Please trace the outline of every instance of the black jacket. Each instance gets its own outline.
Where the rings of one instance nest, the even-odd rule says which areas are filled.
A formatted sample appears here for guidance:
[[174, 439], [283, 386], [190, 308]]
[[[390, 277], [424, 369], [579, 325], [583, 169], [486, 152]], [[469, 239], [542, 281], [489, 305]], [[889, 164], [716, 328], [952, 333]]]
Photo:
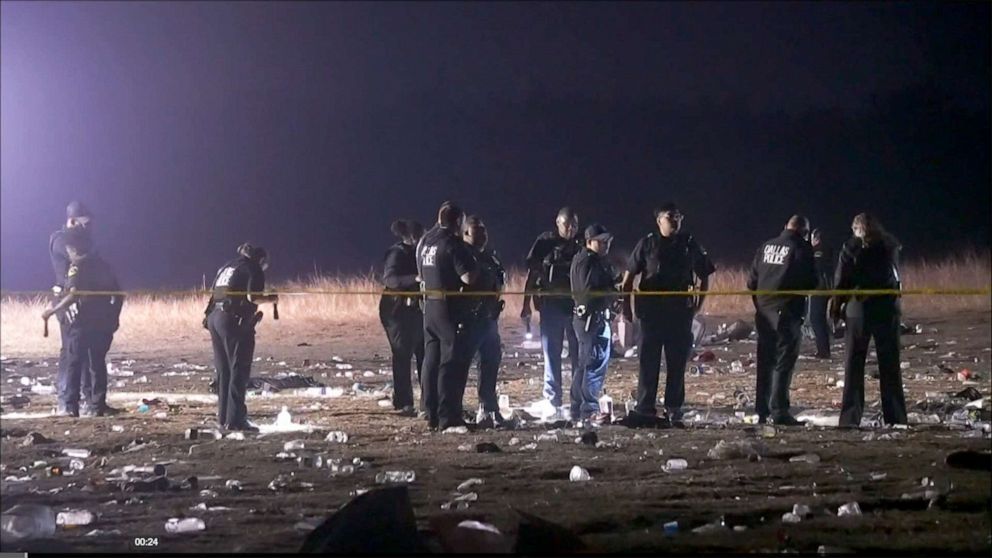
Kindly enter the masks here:
[[[766, 241], [757, 252], [754, 259], [747, 284], [748, 290], [812, 290], [818, 285], [812, 246], [795, 231], [785, 230], [777, 237]], [[789, 309], [794, 316], [803, 316], [806, 297], [790, 295], [785, 296], [767, 295], [755, 296], [755, 302], [758, 307], [773, 310]]]
[[408, 308], [412, 311], [419, 311], [419, 306], [416, 301], [419, 296], [420, 286], [416, 279], [417, 272], [416, 251], [415, 246], [399, 242], [389, 248], [385, 254], [382, 281], [387, 291], [415, 292], [417, 296], [400, 296], [383, 294], [380, 301], [380, 311], [387, 315], [391, 315], [403, 308]]
[[600, 312], [610, 308], [616, 297], [607, 295], [590, 295], [587, 291], [617, 291], [616, 286], [617, 279], [615, 271], [608, 260], [588, 248], [583, 248], [573, 259], [570, 271], [570, 275], [572, 295], [576, 306], [585, 306], [587, 313]]
[[[898, 255], [901, 247], [896, 239], [890, 236], [886, 236], [868, 245], [859, 238], [851, 238], [842, 246], [834, 278], [837, 290], [859, 289], [901, 289], [901, 282], [898, 269]], [[881, 310], [899, 312], [898, 297], [893, 295], [865, 297], [851, 297], [847, 309], [848, 316], [857, 315], [866, 308]]]
[[[74, 327], [80, 327], [98, 331], [113, 332], [119, 328], [119, 318], [124, 299], [123, 295], [82, 295], [66, 311], [59, 319], [64, 319]], [[67, 290], [88, 291], [119, 291], [120, 287], [116, 276], [109, 264], [98, 255], [92, 254], [69, 266], [64, 286]]]

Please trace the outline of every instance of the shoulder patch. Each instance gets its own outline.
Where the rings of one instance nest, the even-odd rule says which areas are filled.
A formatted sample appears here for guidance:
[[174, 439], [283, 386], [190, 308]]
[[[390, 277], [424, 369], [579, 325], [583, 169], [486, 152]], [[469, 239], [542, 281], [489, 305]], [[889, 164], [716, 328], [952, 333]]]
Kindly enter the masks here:
[[76, 265], [71, 265], [68, 269], [67, 273], [67, 277], [72, 277], [78, 274], [78, 266]]

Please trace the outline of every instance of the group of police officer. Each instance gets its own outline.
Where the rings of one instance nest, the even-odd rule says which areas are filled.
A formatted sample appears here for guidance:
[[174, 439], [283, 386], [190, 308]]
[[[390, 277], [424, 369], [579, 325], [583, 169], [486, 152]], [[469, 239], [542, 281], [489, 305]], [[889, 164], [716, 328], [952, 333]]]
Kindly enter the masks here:
[[[654, 211], [657, 229], [639, 240], [627, 260], [626, 272], [619, 276], [607, 258], [613, 237], [601, 224], [589, 225], [580, 242], [578, 215], [566, 206], [556, 215], [556, 229], [538, 235], [527, 256], [526, 290], [539, 295], [525, 297], [521, 317], [529, 321], [534, 306], [540, 313], [540, 335], [544, 358], [543, 400], [539, 405], [544, 418], [596, 426], [609, 419], [598, 404], [610, 358], [612, 320], [619, 315], [628, 321], [640, 320], [638, 391], [635, 407], [619, 423], [632, 427], [684, 427], [685, 368], [693, 347], [692, 320], [701, 309], [715, 267], [703, 247], [682, 228], [683, 215], [675, 203], [665, 203]], [[852, 224], [853, 236], [845, 244], [835, 267], [818, 231], [811, 231], [808, 219], [797, 214], [789, 219], [782, 233], [764, 243], [756, 253], [746, 287], [757, 293], [753, 298], [758, 337], [756, 391], [758, 423], [800, 424], [790, 411], [789, 391], [802, 337], [801, 328], [807, 317], [813, 324], [819, 358], [829, 358], [831, 329], [827, 323], [827, 311], [835, 324], [846, 316], [846, 379], [840, 426], [859, 426], [863, 409], [865, 360], [868, 342], [874, 337], [879, 358], [884, 421], [903, 424], [907, 419], [898, 358], [899, 296], [817, 297], [773, 294], [777, 291], [830, 289], [898, 289], [898, 242], [869, 214], [859, 214]], [[478, 425], [498, 424], [495, 387], [500, 350], [497, 322], [502, 303], [498, 295], [505, 283], [505, 273], [491, 250], [485, 250], [485, 230], [476, 216], [463, 226], [463, 210], [446, 201], [439, 210], [437, 224], [421, 238], [407, 237], [387, 252], [385, 302], [400, 285], [388, 283], [398, 250], [404, 250], [406, 308], [416, 308], [417, 287], [423, 290], [423, 331], [426, 355], [420, 372], [423, 415], [432, 429], [468, 426], [462, 411], [462, 399], [472, 358], [481, 349]], [[390, 333], [394, 354], [395, 385], [409, 385], [409, 352], [398, 351]], [[569, 409], [563, 407], [562, 348], [567, 339], [572, 368]], [[659, 416], [657, 405], [662, 352], [665, 358], [664, 412]], [[413, 415], [412, 394], [395, 396], [394, 405], [405, 414]], [[418, 315], [408, 321], [407, 340], [419, 339]], [[402, 319], [382, 318], [388, 334]], [[498, 293], [476, 298], [461, 296], [474, 290]], [[657, 296], [656, 291], [687, 293], [679, 296]], [[480, 280], [485, 268], [495, 270], [490, 279]]]
[[[674, 203], [665, 203], [654, 211], [658, 229], [637, 241], [621, 276], [607, 259], [613, 236], [602, 224], [588, 225], [580, 242], [578, 215], [566, 206], [557, 213], [556, 229], [539, 235], [527, 255], [527, 290], [540, 293], [535, 298], [525, 297], [521, 317], [531, 318], [531, 303], [540, 313], [540, 335], [544, 358], [544, 418], [571, 420], [574, 424], [599, 425], [611, 418], [598, 405], [610, 358], [613, 319], [641, 320], [637, 405], [620, 423], [632, 427], [683, 426], [684, 376], [693, 341], [691, 329], [694, 315], [700, 311], [714, 266], [706, 251], [682, 227], [683, 215]], [[379, 313], [393, 356], [394, 408], [404, 416], [415, 416], [410, 360], [414, 358], [421, 390], [420, 413], [431, 429], [497, 427], [505, 420], [499, 411], [496, 386], [502, 353], [498, 324], [507, 274], [488, 242], [488, 230], [479, 216], [466, 216], [458, 205], [446, 201], [439, 209], [436, 224], [427, 231], [416, 221], [398, 220], [390, 227], [399, 240], [386, 251]], [[68, 205], [66, 226], [52, 234], [49, 247], [56, 278], [55, 297], [41, 317], [58, 316], [62, 338], [58, 384], [58, 414], [66, 416], [102, 416], [120, 412], [106, 404], [107, 376], [105, 357], [119, 323], [122, 295], [78, 296], [75, 291], [120, 291], [115, 275], [94, 248], [89, 231], [92, 215], [81, 203]], [[796, 214], [778, 236], [762, 244], [755, 256], [746, 287], [759, 293], [754, 298], [756, 328], [758, 332], [756, 406], [759, 421], [788, 425], [799, 423], [790, 413], [789, 390], [802, 336], [801, 327], [807, 313], [806, 297], [770, 294], [775, 291], [829, 288], [830, 258], [814, 232], [811, 244], [808, 220]], [[228, 430], [258, 431], [248, 419], [245, 398], [254, 352], [255, 327], [262, 316], [258, 304], [273, 303], [273, 316], [278, 320], [278, 295], [264, 294], [269, 255], [264, 249], [245, 242], [216, 275], [202, 325], [211, 333], [218, 387], [218, 426]], [[906, 412], [899, 365], [899, 304], [897, 295], [843, 297], [810, 297], [810, 313], [817, 335], [817, 356], [829, 357], [828, 327], [817, 319], [828, 312], [835, 324], [844, 316], [846, 324], [845, 384], [840, 426], [859, 426], [863, 412], [865, 360], [869, 341], [875, 338], [885, 423], [906, 423]], [[859, 214], [852, 223], [853, 236], [844, 244], [832, 276], [836, 289], [899, 289], [898, 243], [871, 215]], [[472, 360], [480, 356], [479, 407], [475, 421], [465, 420], [463, 397]], [[572, 369], [569, 410], [563, 409], [562, 348], [567, 338]], [[666, 367], [663, 414], [658, 415], [657, 403], [662, 352]], [[679, 296], [656, 296], [652, 291], [685, 292]]]

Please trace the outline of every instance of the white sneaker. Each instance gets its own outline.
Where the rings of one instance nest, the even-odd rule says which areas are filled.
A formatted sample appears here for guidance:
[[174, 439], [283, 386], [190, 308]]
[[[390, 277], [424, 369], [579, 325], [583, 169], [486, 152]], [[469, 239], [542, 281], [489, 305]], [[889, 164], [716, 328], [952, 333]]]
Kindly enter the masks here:
[[543, 419], [551, 416], [556, 413], [556, 409], [550, 401], [546, 399], [541, 399], [530, 404], [528, 408], [526, 409], [529, 414], [539, 417]]

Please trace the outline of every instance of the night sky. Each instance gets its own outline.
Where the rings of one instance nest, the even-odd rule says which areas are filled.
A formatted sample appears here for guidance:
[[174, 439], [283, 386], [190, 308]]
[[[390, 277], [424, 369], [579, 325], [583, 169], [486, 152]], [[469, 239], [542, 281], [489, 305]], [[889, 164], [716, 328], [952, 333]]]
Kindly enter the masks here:
[[3, 2], [0, 8], [0, 241], [4, 290], [47, 289], [53, 280], [47, 253], [48, 235], [64, 222], [66, 202], [78, 198], [94, 210], [97, 242], [128, 288], [196, 287], [248, 239], [273, 253], [272, 278], [283, 279], [320, 271], [350, 273], [380, 268], [392, 220], [401, 216], [432, 224], [440, 202], [450, 198], [488, 222], [491, 240], [506, 263], [519, 265], [535, 235], [550, 228], [560, 205], [577, 207], [583, 224], [599, 220], [616, 234], [614, 249], [628, 249], [654, 226], [650, 208], [670, 198], [681, 205], [689, 229], [720, 265], [748, 262], [759, 242], [776, 234], [792, 212], [806, 213], [834, 245], [846, 238], [853, 214], [872, 210], [905, 245], [905, 257], [938, 256], [969, 247], [988, 250], [990, 234], [990, 51], [990, 3], [550, 3], [427, 3]]

